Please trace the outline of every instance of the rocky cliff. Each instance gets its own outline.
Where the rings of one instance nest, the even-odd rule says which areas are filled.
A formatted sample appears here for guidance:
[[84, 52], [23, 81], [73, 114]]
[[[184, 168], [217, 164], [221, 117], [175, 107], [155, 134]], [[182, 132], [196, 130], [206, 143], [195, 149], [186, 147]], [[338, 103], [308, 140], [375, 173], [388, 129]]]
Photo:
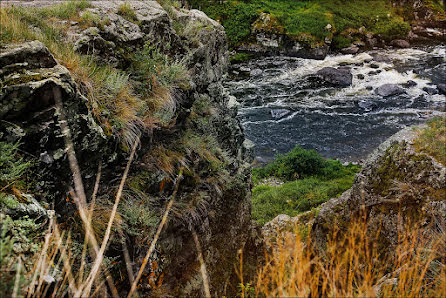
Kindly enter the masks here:
[[[203, 285], [197, 248], [191, 233], [197, 233], [209, 277], [211, 294], [219, 296], [237, 292], [237, 281], [233, 266], [239, 263], [239, 249], [246, 250], [245, 259], [255, 263], [255, 252], [259, 246], [250, 213], [250, 173], [251, 149], [246, 144], [241, 127], [236, 119], [236, 105], [221, 84], [228, 62], [226, 37], [223, 27], [200, 11], [179, 9], [161, 5], [155, 1], [95, 1], [68, 18], [59, 17], [50, 20], [62, 37], [56, 44], [40, 34], [48, 28], [34, 23], [28, 38], [23, 36], [2, 42], [0, 50], [0, 121], [0, 141], [7, 143], [20, 143], [20, 151], [26, 153], [24, 159], [32, 161], [30, 186], [19, 194], [6, 187], [7, 197], [18, 204], [2, 204], [1, 215], [17, 220], [25, 216], [45, 226], [45, 220], [30, 211], [29, 204], [23, 202], [24, 193], [29, 193], [33, 203], [56, 211], [56, 218], [63, 227], [72, 228], [74, 245], [81, 245], [81, 223], [72, 199], [73, 178], [61, 129], [61, 113], [66, 116], [87, 197], [93, 193], [98, 166], [102, 167], [93, 225], [99, 237], [103, 235], [112, 200], [132, 144], [137, 138], [141, 140], [128, 177], [118, 212], [117, 226], [106, 254], [111, 263], [111, 274], [118, 282], [117, 288], [124, 294], [129, 288], [126, 264], [122, 248], [123, 242], [129, 248], [130, 268], [134, 273], [139, 269], [169, 199], [178, 187], [171, 214], [145, 270], [139, 289], [143, 294], [203, 296]], [[98, 66], [85, 77], [57, 49], [58, 42], [74, 49], [73, 57], [79, 57], [81, 67]], [[101, 83], [114, 82], [111, 87], [96, 89], [87, 82], [105, 66], [108, 70]], [[16, 14], [24, 22], [32, 18], [25, 13], [27, 8]], [[49, 1], [34, 1], [27, 6], [49, 6]], [[56, 104], [59, 91], [62, 96], [63, 110], [58, 109]], [[1, 23], [12, 32], [17, 28]], [[170, 81], [172, 73], [181, 75]], [[135, 105], [139, 109], [132, 115]], [[116, 87], [122, 78], [125, 82]], [[151, 68], [143, 73], [142, 68]]]

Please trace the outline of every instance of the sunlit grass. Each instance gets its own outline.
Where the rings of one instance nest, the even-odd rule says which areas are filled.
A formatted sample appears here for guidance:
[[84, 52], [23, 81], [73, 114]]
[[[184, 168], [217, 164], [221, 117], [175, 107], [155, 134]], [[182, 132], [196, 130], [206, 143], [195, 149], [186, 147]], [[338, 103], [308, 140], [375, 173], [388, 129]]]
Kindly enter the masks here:
[[259, 271], [255, 288], [255, 296], [266, 297], [400, 297], [442, 297], [446, 290], [446, 267], [444, 263], [446, 252], [444, 242], [446, 234], [433, 232], [425, 233], [419, 229], [409, 226], [400, 230], [399, 243], [392, 252], [382, 250], [379, 245], [380, 237], [379, 233], [372, 234], [368, 232], [367, 222], [362, 219], [357, 219], [350, 223], [347, 231], [338, 230], [334, 222], [332, 230], [327, 236], [327, 246], [325, 250], [321, 251], [311, 237], [303, 240], [300, 233], [296, 232], [294, 237], [277, 238], [275, 249], [267, 255], [265, 266]]

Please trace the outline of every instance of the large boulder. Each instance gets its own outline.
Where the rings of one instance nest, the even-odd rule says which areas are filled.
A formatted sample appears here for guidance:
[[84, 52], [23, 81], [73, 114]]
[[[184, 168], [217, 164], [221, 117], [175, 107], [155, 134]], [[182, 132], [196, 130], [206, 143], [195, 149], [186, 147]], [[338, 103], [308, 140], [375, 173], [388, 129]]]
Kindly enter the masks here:
[[350, 222], [359, 216], [366, 216], [370, 234], [375, 235], [380, 231], [377, 243], [383, 253], [392, 253], [393, 249], [398, 243], [398, 234], [404, 230], [406, 224], [418, 225], [432, 232], [438, 229], [444, 229], [444, 220], [446, 216], [446, 167], [431, 156], [416, 151], [412, 144], [418, 134], [410, 127], [399, 132], [382, 144], [368, 157], [361, 170], [356, 176], [352, 188], [339, 197], [330, 200], [322, 205], [313, 225], [311, 234], [319, 249], [324, 249], [327, 240], [326, 235], [336, 223], [341, 230], [346, 229]]
[[346, 68], [340, 68], [324, 67], [316, 73], [317, 75], [325, 81], [337, 87], [346, 87], [351, 86], [353, 77], [351, 72], [350, 69]]
[[438, 83], [437, 88], [440, 94], [446, 95], [446, 84], [439, 84]]
[[404, 89], [394, 84], [385, 84], [375, 89], [375, 94], [379, 95], [380, 96], [386, 97], [398, 95], [405, 93]]

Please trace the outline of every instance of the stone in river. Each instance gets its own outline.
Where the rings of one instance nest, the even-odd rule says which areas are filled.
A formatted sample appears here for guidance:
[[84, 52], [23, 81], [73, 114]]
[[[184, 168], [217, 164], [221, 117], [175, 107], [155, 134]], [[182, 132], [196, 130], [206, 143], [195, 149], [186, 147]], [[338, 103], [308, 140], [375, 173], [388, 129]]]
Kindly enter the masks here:
[[363, 100], [358, 103], [359, 107], [363, 108], [366, 111], [370, 111], [378, 107], [378, 106], [375, 102]]
[[422, 90], [426, 92], [431, 95], [433, 95], [438, 94], [438, 90], [435, 88], [428, 87], [424, 87]]
[[439, 84], [438, 83], [437, 88], [440, 94], [446, 95], [446, 84]]
[[280, 119], [290, 114], [291, 112], [291, 111], [284, 109], [277, 109], [275, 110], [271, 110], [271, 116], [276, 119]]
[[250, 75], [250, 76], [255, 77], [256, 77], [260, 76], [263, 72], [262, 70], [257, 68], [258, 69], [251, 70]]
[[350, 69], [346, 68], [338, 68], [338, 69], [330, 67], [325, 67], [323, 68], [317, 72], [317, 75], [325, 81], [337, 87], [347, 87], [351, 85], [352, 83], [352, 79], [353, 77], [351, 72]]
[[375, 93], [378, 95], [385, 97], [397, 95], [405, 93], [404, 89], [394, 84], [385, 84], [375, 89]]
[[417, 86], [417, 83], [415, 81], [411, 80], [408, 81], [402, 85], [406, 88], [409, 88]]

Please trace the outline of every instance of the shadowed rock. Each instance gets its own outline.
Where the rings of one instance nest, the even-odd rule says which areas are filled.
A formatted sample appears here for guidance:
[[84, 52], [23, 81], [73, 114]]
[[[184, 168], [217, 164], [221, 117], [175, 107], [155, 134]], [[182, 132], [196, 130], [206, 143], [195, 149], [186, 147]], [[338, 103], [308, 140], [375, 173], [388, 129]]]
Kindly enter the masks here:
[[338, 69], [330, 67], [324, 67], [323, 69], [319, 70], [316, 74], [325, 81], [337, 87], [347, 87], [351, 85], [353, 77], [351, 71], [347, 68], [338, 68]]

